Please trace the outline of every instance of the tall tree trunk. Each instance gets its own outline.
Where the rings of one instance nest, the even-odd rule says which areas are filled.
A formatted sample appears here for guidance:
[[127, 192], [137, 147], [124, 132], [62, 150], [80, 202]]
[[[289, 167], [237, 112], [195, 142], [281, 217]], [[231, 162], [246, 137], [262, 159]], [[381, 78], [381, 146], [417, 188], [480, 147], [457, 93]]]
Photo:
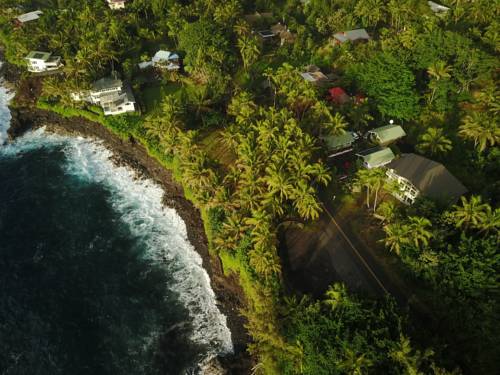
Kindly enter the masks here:
[[375, 199], [374, 201], [373, 212], [377, 211], [376, 210], [378, 197], [378, 193], [379, 189], [378, 187], [375, 191]]

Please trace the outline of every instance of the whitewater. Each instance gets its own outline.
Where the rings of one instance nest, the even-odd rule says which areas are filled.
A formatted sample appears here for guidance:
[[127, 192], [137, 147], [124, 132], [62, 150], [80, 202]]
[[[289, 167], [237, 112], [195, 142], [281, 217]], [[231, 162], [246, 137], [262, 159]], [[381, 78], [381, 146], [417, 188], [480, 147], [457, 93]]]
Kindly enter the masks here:
[[[186, 225], [175, 210], [164, 206], [162, 202], [164, 192], [160, 186], [151, 180], [137, 175], [133, 169], [125, 166], [117, 166], [112, 160], [112, 154], [101, 141], [53, 134], [41, 129], [29, 132], [10, 143], [6, 143], [9, 124], [11, 117], [7, 105], [12, 96], [6, 88], [0, 86], [0, 145], [0, 154], [14, 156], [27, 151], [41, 148], [62, 147], [66, 159], [64, 169], [66, 173], [87, 182], [105, 185], [111, 193], [112, 205], [122, 220], [134, 235], [146, 244], [145, 258], [168, 268], [169, 274], [173, 276], [174, 282], [164, 286], [179, 295], [179, 300], [188, 311], [193, 329], [190, 338], [194, 343], [208, 347], [204, 361], [219, 355], [233, 353], [233, 348], [230, 332], [226, 323], [226, 318], [219, 310], [216, 304], [216, 297], [210, 285], [210, 279], [202, 264], [202, 259], [188, 240]], [[145, 344], [154, 342], [157, 336], [144, 339]], [[153, 334], [159, 336], [161, 331]]]

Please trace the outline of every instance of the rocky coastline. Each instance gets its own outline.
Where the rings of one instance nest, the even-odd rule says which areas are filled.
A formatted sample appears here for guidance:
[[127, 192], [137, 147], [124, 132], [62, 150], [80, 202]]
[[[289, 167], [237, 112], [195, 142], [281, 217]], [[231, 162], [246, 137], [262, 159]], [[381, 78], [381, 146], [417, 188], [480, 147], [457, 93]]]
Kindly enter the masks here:
[[162, 186], [164, 193], [163, 201], [166, 206], [174, 208], [184, 221], [187, 227], [188, 239], [203, 259], [203, 265], [211, 280], [212, 287], [217, 297], [218, 307], [227, 318], [227, 325], [231, 332], [234, 349], [234, 354], [216, 358], [203, 366], [200, 372], [204, 374], [249, 374], [252, 366], [252, 360], [246, 351], [247, 345], [250, 339], [244, 326], [245, 320], [240, 311], [245, 303], [245, 297], [235, 275], [225, 276], [219, 258], [209, 254], [208, 243], [200, 213], [196, 207], [184, 197], [182, 186], [174, 180], [171, 172], [163, 167], [157, 160], [150, 156], [145, 148], [133, 138], [123, 141], [100, 124], [79, 117], [67, 119], [53, 112], [39, 109], [33, 105], [36, 99], [36, 82], [22, 81], [8, 66], [4, 70], [5, 74], [6, 86], [16, 91], [16, 105], [11, 107], [12, 120], [8, 133], [12, 140], [30, 130], [45, 127], [47, 131], [65, 135], [78, 136], [100, 140], [114, 155], [114, 162], [118, 165], [126, 165], [134, 169], [138, 175], [151, 179]]

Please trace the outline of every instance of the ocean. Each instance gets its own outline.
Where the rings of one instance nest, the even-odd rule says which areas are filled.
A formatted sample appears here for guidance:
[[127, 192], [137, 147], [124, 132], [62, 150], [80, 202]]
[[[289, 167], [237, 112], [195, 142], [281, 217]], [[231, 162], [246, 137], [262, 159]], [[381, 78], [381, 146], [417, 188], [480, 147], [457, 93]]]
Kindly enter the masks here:
[[130, 168], [116, 165], [111, 161], [112, 154], [99, 141], [51, 134], [42, 129], [30, 132], [12, 143], [4, 143], [10, 115], [6, 106], [10, 95], [0, 86], [0, 210], [0, 374], [54, 375], [59, 374], [111, 374], [186, 374], [197, 373], [198, 364], [214, 356], [232, 353], [231, 335], [226, 323], [226, 317], [218, 310], [208, 275], [202, 266], [202, 260], [188, 240], [185, 224], [175, 211], [162, 205], [163, 190], [151, 180], [140, 178]]

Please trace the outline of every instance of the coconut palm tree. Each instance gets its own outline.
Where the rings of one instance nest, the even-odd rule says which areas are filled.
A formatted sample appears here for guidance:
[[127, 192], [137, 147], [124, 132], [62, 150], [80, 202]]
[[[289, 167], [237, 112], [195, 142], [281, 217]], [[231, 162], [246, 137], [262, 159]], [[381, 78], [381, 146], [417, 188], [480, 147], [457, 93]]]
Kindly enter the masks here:
[[452, 147], [452, 141], [445, 136], [442, 128], [437, 128], [431, 127], [426, 130], [426, 132], [420, 136], [419, 141], [417, 148], [422, 153], [428, 152], [429, 154], [433, 155], [441, 153], [443, 154], [451, 151]]
[[348, 293], [345, 285], [341, 283], [335, 283], [329, 287], [326, 293], [324, 298], [323, 303], [331, 307], [333, 311], [336, 310], [341, 306], [345, 304], [349, 299]]
[[432, 223], [427, 218], [419, 217], [410, 217], [408, 226], [410, 242], [414, 242], [413, 243], [417, 249], [421, 249], [423, 246], [427, 247], [429, 243], [429, 240], [433, 237], [433, 233], [429, 230], [432, 226]]
[[394, 222], [394, 220], [398, 215], [398, 207], [396, 203], [392, 200], [388, 201], [386, 201], [380, 204], [378, 208], [377, 209], [377, 213], [384, 219], [381, 221], [385, 222], [390, 223]]
[[380, 190], [384, 185], [386, 181], [386, 175], [384, 170], [380, 168], [374, 168], [370, 169], [360, 169], [357, 174], [355, 185], [361, 187], [365, 187], [367, 190], [366, 200], [367, 208], [370, 208], [370, 199], [373, 193], [375, 194], [373, 208], [374, 212], [376, 210], [378, 198], [378, 194]]
[[403, 246], [409, 244], [410, 227], [397, 222], [385, 225], [383, 229], [385, 233], [385, 239], [382, 240], [387, 248], [388, 247], [391, 252], [395, 252], [399, 256]]
[[481, 223], [485, 221], [485, 216], [489, 206], [488, 204], [482, 202], [481, 196], [476, 196], [472, 195], [468, 201], [466, 197], [461, 197], [461, 205], [453, 205], [454, 211], [448, 214], [449, 217], [457, 228], [461, 228], [467, 231], [471, 227], [479, 227]]
[[427, 72], [431, 78], [431, 82], [428, 84], [431, 89], [431, 94], [429, 98], [429, 103], [432, 103], [434, 100], [435, 94], [441, 83], [451, 77], [450, 73], [451, 69], [444, 61], [438, 60], [431, 65], [428, 69]]
[[293, 205], [301, 217], [307, 220], [315, 220], [318, 218], [321, 211], [321, 207], [316, 197], [316, 192], [314, 188], [303, 181], [300, 181], [295, 191]]
[[247, 71], [250, 66], [257, 60], [260, 54], [260, 50], [258, 41], [257, 41], [256, 37], [244, 35], [238, 38], [237, 44], [242, 58], [244, 69]]
[[358, 353], [348, 347], [344, 347], [344, 358], [342, 362], [337, 366], [343, 373], [353, 375], [362, 375], [367, 373], [367, 369], [373, 366], [373, 361], [366, 356], [366, 353]]
[[488, 205], [483, 216], [477, 226], [480, 233], [487, 235], [492, 232], [497, 234], [497, 237], [500, 233], [500, 207], [494, 210]]
[[480, 154], [489, 146], [493, 147], [500, 142], [500, 127], [498, 126], [498, 122], [495, 117], [490, 117], [487, 113], [481, 112], [473, 112], [466, 116], [459, 128], [459, 135], [465, 139], [474, 141], [474, 145]]
[[384, 16], [385, 9], [384, 4], [382, 0], [359, 0], [356, 2], [356, 6], [354, 10], [354, 14], [362, 20], [365, 26], [369, 26], [376, 27], [379, 22], [383, 20]]

